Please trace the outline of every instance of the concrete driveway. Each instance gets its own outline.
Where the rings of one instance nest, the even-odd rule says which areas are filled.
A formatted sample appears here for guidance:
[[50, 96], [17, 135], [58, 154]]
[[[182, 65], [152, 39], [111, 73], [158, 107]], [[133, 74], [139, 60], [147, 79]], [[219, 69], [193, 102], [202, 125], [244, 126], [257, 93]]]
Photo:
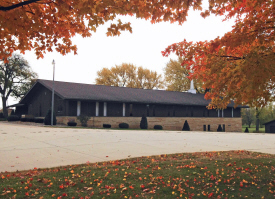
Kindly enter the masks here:
[[209, 151], [246, 150], [275, 154], [275, 134], [265, 134], [213, 132], [194, 132], [172, 131], [113, 130], [99, 129], [56, 128], [23, 125], [5, 122], [0, 122], [0, 172], [8, 171], [27, 170], [35, 168], [33, 167], [42, 168], [65, 165], [104, 161], [120, 159], [131, 157], [175, 153]]

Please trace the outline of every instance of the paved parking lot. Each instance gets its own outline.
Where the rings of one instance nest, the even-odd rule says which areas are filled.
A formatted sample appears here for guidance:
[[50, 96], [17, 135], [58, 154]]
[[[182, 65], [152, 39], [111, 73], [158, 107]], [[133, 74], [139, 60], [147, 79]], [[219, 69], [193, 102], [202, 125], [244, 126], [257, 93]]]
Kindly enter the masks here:
[[245, 150], [275, 154], [275, 134], [267, 134], [261, 133], [257, 134], [251, 133], [204, 132], [163, 131], [122, 130], [92, 129], [62, 128], [55, 128], [23, 125], [5, 122], [0, 122], [0, 172], [34, 169], [34, 167], [41, 168], [51, 167], [65, 165], [104, 161], [134, 157], [163, 154], [189, 152], [212, 151]]

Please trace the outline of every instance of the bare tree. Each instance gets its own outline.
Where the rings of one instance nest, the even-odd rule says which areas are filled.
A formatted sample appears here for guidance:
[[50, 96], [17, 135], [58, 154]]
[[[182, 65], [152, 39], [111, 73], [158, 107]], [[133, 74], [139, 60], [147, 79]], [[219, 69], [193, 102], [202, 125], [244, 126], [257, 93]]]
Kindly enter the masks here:
[[8, 58], [7, 62], [1, 61], [0, 62], [0, 92], [2, 100], [3, 113], [6, 118], [8, 115], [6, 104], [9, 97], [12, 96], [16, 98], [20, 98], [21, 97], [25, 94], [32, 84], [34, 79], [38, 78], [37, 77], [37, 73], [33, 72], [30, 66], [26, 60], [20, 55], [16, 54], [13, 54], [12, 57]]

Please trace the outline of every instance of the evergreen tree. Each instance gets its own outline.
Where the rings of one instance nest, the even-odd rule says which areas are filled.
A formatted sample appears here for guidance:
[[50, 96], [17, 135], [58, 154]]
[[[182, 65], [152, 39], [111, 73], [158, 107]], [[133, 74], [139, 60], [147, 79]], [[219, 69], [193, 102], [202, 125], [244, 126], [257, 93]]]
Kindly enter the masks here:
[[[44, 122], [45, 125], [51, 125], [51, 109], [49, 109], [45, 117]], [[55, 113], [53, 113], [53, 125], [56, 125], [56, 120], [57, 122], [56, 118]]]
[[182, 131], [190, 131], [190, 128], [188, 123], [187, 120], [186, 120], [183, 127]]
[[148, 124], [147, 119], [145, 115], [143, 115], [141, 120], [140, 123], [140, 128], [143, 129], [148, 129]]
[[217, 131], [218, 132], [222, 132], [223, 130], [221, 126], [222, 125], [219, 125]]

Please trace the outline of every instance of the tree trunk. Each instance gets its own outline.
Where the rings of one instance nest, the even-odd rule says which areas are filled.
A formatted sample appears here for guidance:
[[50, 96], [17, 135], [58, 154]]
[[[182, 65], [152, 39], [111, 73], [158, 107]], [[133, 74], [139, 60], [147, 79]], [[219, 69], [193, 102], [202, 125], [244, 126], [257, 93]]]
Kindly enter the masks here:
[[259, 115], [260, 113], [257, 107], [256, 110], [256, 132], [259, 132]]
[[7, 101], [6, 97], [2, 96], [2, 100], [3, 114], [6, 119], [8, 116], [8, 112], [6, 106], [6, 101]]

